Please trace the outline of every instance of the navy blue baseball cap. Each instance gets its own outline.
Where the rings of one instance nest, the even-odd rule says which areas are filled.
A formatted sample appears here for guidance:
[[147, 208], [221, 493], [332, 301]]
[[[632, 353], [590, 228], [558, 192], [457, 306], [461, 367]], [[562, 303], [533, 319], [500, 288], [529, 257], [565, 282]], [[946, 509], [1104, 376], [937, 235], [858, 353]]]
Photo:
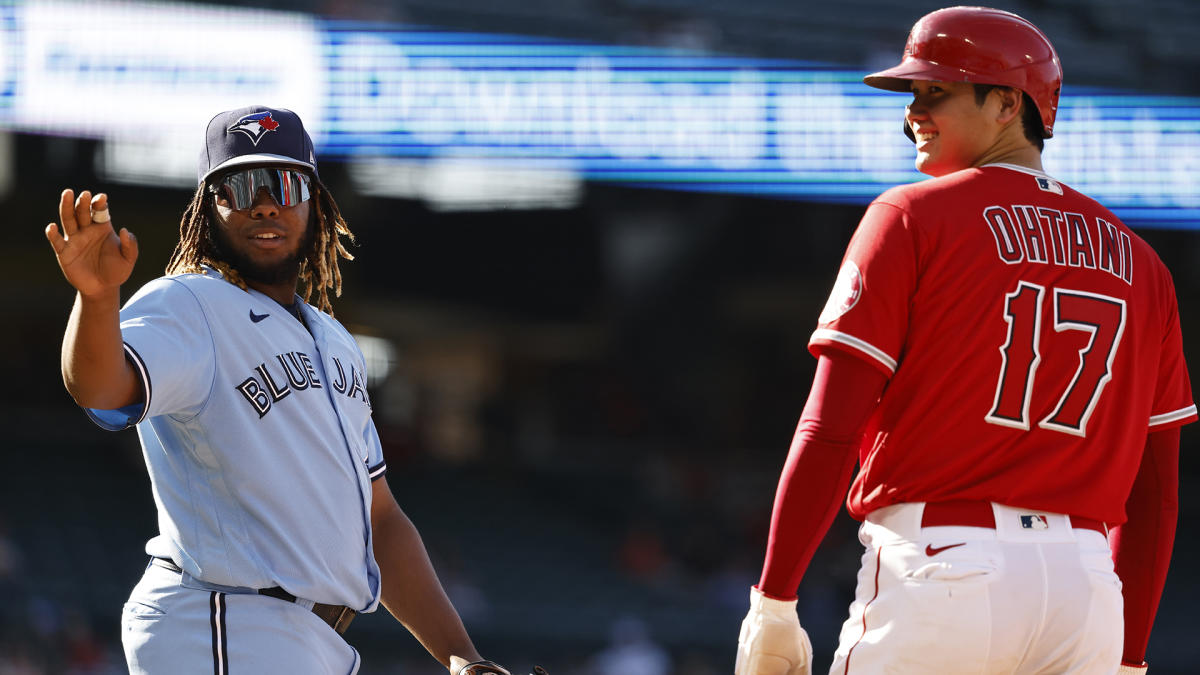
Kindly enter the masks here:
[[219, 113], [208, 122], [205, 146], [199, 157], [199, 183], [204, 184], [212, 175], [240, 165], [283, 165], [306, 169], [316, 176], [317, 170], [313, 143], [298, 115], [289, 110], [256, 105]]

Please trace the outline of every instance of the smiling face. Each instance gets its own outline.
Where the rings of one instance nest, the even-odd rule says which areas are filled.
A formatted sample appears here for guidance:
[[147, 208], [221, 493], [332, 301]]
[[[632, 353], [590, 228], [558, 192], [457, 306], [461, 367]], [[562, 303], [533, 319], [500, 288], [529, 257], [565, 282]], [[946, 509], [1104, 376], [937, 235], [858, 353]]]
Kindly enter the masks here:
[[914, 100], [907, 106], [905, 120], [915, 137], [917, 151], [916, 168], [923, 173], [935, 177], [985, 163], [1000, 139], [1004, 126], [997, 119], [1002, 103], [999, 96], [989, 94], [982, 104], [976, 100], [974, 85], [963, 82], [942, 82], [913, 80], [911, 88]]
[[313, 236], [310, 214], [310, 201], [306, 200], [291, 206], [280, 206], [267, 189], [261, 188], [249, 208], [235, 209], [228, 199], [220, 193], [213, 194], [215, 217], [210, 236], [218, 257], [231, 265], [252, 286], [258, 284], [274, 286], [288, 285], [295, 286], [300, 264], [307, 256]]

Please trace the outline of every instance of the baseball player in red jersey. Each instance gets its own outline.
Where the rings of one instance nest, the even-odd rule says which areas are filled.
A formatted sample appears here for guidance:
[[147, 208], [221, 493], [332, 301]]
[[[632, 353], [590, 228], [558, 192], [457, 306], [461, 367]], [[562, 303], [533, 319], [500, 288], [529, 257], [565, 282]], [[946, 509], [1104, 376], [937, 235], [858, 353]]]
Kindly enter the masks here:
[[736, 675], [793, 675], [811, 672], [811, 647], [795, 611], [797, 586], [849, 487], [848, 512], [861, 521], [860, 538], [865, 548], [856, 594], [834, 658], [831, 673], [1121, 673], [1145, 671], [1144, 653], [1168, 566], [1177, 512], [1179, 426], [1198, 419], [1187, 375], [1172, 278], [1154, 251], [1106, 208], [1041, 171], [1042, 140], [1051, 136], [1062, 78], [1059, 60], [1047, 38], [1032, 24], [1007, 11], [958, 6], [930, 13], [913, 27], [900, 65], [864, 78], [868, 86], [911, 93], [904, 129], [917, 146], [916, 167], [933, 178], [887, 191], [867, 208], [809, 345], [819, 366], [777, 490], [764, 568], [739, 636]]

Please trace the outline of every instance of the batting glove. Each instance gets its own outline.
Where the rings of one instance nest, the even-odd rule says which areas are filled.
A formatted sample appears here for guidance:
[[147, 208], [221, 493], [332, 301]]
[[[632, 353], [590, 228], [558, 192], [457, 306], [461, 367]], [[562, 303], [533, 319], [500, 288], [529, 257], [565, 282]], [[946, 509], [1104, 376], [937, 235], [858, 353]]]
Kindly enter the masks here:
[[734, 675], [811, 675], [812, 649], [808, 635], [800, 625], [796, 610], [797, 600], [784, 601], [769, 598], [756, 588], [751, 588], [750, 609], [741, 626]]
[[[510, 671], [495, 663], [490, 661], [480, 661], [468, 664], [461, 668], [456, 675], [511, 675]], [[532, 675], [548, 675], [547, 671], [540, 666], [534, 666], [534, 671]]]
[[1133, 665], [1125, 663], [1122, 663], [1118, 671], [1118, 675], [1145, 675], [1148, 671], [1148, 665], [1144, 662], [1139, 665]]
[[464, 666], [457, 672], [457, 675], [511, 675], [510, 671], [493, 662], [485, 660], [471, 663]]

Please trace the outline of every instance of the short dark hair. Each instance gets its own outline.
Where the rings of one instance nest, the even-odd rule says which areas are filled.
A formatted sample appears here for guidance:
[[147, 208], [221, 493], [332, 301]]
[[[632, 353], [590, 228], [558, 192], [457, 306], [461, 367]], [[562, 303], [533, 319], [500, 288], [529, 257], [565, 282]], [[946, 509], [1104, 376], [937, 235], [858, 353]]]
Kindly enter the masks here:
[[[1023, 102], [1023, 112], [1021, 121], [1025, 137], [1041, 152], [1044, 148], [1043, 125], [1040, 113], [1029, 94], [1022, 92]], [[1010, 87], [997, 85], [973, 83], [977, 105], [982, 106], [991, 92], [997, 89], [1014, 89]]]

